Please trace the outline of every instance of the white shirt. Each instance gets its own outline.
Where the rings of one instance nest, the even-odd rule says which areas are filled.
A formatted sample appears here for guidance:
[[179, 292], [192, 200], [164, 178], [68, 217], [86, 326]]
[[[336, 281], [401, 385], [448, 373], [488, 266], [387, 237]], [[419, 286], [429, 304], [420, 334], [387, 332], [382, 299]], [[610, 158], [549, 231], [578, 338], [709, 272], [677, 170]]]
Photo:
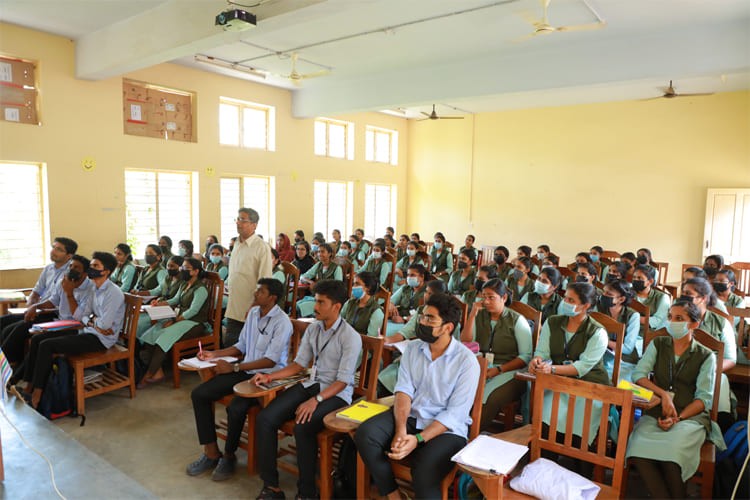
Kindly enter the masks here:
[[270, 247], [256, 234], [243, 241], [236, 240], [229, 263], [228, 287], [229, 297], [226, 312], [226, 317], [238, 321], [243, 322], [248, 311], [252, 304], [259, 279], [272, 276], [272, 256]]

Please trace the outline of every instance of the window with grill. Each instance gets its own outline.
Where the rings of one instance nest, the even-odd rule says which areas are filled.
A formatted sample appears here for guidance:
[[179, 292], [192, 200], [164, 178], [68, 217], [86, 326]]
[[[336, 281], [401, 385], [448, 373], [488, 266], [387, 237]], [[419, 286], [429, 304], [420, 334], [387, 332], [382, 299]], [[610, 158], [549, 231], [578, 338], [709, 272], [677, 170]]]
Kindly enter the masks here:
[[227, 248], [232, 237], [237, 236], [237, 230], [234, 220], [237, 216], [238, 209], [242, 207], [252, 208], [259, 213], [259, 221], [256, 232], [269, 242], [273, 242], [275, 238], [275, 178], [262, 176], [243, 176], [220, 178], [220, 189], [221, 243]]
[[194, 200], [194, 174], [189, 172], [173, 172], [146, 170], [125, 170], [125, 190], [127, 243], [131, 246], [134, 256], [139, 257], [144, 254], [146, 245], [158, 242], [160, 236], [167, 235], [172, 239], [176, 248], [177, 242], [183, 239], [192, 240], [198, 249], [201, 242], [193, 240]]
[[389, 226], [396, 227], [397, 185], [365, 184], [365, 234], [368, 239], [374, 239], [382, 236], [385, 232], [385, 228]]
[[271, 151], [275, 151], [275, 108], [259, 104], [221, 97], [219, 107], [219, 123], [220, 143], [224, 145], [237, 146]]
[[354, 124], [347, 122], [323, 118], [319, 118], [315, 120], [314, 129], [314, 151], [316, 155], [352, 160], [354, 159]]
[[329, 239], [334, 228], [342, 231], [342, 236], [345, 240], [347, 235], [351, 233], [351, 225], [353, 209], [353, 182], [324, 181], [314, 181], [314, 231], [323, 233]]
[[367, 126], [366, 131], [366, 138], [365, 159], [367, 161], [397, 165], [398, 155], [398, 132], [393, 130], [385, 129], [371, 126]]
[[[46, 176], [45, 166], [38, 164], [23, 164], [0, 162], [0, 226], [0, 270], [44, 267], [49, 262], [48, 251], [50, 240], [47, 205]], [[74, 237], [76, 235], [58, 235]]]

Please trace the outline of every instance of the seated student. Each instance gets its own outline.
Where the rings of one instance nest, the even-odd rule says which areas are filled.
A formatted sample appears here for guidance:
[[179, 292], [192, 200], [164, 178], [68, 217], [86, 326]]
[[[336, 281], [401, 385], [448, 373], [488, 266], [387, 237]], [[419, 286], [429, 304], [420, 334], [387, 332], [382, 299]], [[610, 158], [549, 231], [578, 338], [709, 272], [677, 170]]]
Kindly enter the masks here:
[[405, 255], [397, 262], [394, 274], [394, 283], [393, 288], [394, 292], [406, 283], [406, 279], [408, 267], [415, 264], [419, 264], [423, 266], [425, 264], [419, 252], [418, 244], [410, 240], [406, 245]]
[[[603, 357], [607, 347], [607, 335], [605, 329], [588, 315], [596, 303], [596, 294], [593, 286], [587, 283], [571, 283], [566, 291], [561, 315], [550, 316], [542, 328], [534, 357], [529, 365], [529, 373], [545, 373], [571, 377], [604, 385], [611, 385], [611, 380], [608, 376], [603, 363]], [[583, 421], [584, 401], [580, 398], [576, 400], [573, 434], [580, 440], [583, 434]], [[589, 432], [589, 446], [597, 434], [601, 412], [601, 403], [595, 404], [592, 411]], [[557, 430], [565, 429], [566, 424], [568, 399], [566, 395], [561, 395], [558, 415]], [[552, 392], [545, 393], [543, 413], [544, 428], [548, 429], [551, 416]]]
[[361, 238], [355, 234], [351, 234], [349, 238], [349, 242], [351, 247], [351, 251], [349, 257], [353, 265], [355, 272], [359, 270], [364, 263], [367, 256], [365, 251], [363, 250], [361, 242]]
[[[587, 283], [594, 285], [598, 280], [598, 271], [596, 267], [590, 263], [584, 264], [578, 264], [575, 269], [576, 273], [576, 282], [580, 282]], [[601, 295], [602, 291], [598, 288], [595, 288], [597, 295]]]
[[[401, 261], [407, 254], [409, 239], [408, 235], [402, 234], [399, 239], [396, 245], [396, 260]], [[413, 247], [418, 250], [417, 246]]]
[[526, 294], [534, 290], [534, 280], [529, 277], [528, 274], [532, 268], [532, 264], [530, 258], [526, 257], [521, 257], [516, 260], [513, 272], [506, 280], [506, 284], [512, 295], [512, 300], [516, 300], [520, 301]]
[[145, 331], [139, 339], [143, 345], [148, 368], [143, 380], [143, 384], [161, 382], [165, 377], [162, 367], [167, 352], [177, 341], [201, 336], [205, 334], [208, 321], [208, 292], [203, 281], [204, 272], [198, 259], [192, 257], [184, 259], [181, 271], [184, 284], [175, 297], [166, 301], [159, 301], [155, 305], [179, 307], [179, 314], [175, 319], [161, 320]]
[[[525, 257], [531, 260], [531, 254], [532, 250], [530, 246], [524, 245], [518, 247], [517, 252], [517, 258]], [[538, 275], [539, 271], [539, 267], [532, 261], [532, 265], [530, 269], [529, 269], [533, 274]]]
[[[730, 269], [719, 269], [713, 279], [712, 284], [718, 300], [726, 307], [741, 308], [745, 308], [745, 298], [739, 296], [734, 293], [737, 283], [735, 273]], [[734, 323], [735, 330], [738, 326], [740, 317], [736, 316]]]
[[568, 268], [573, 271], [575, 271], [578, 265], [583, 264], [591, 264], [591, 258], [589, 252], [578, 252], [575, 257], [574, 262], [568, 265]]
[[718, 270], [722, 269], [724, 266], [724, 257], [718, 254], [710, 255], [704, 260], [703, 270], [709, 278], [713, 278]]
[[498, 278], [497, 274], [497, 270], [495, 266], [487, 265], [482, 267], [478, 270], [477, 277], [473, 283], [473, 288], [463, 293], [460, 300], [467, 305], [471, 305], [475, 302], [482, 300], [480, 294], [483, 285], [490, 280]]
[[339, 264], [340, 264], [344, 261], [349, 263], [353, 265], [351, 258], [352, 248], [350, 242], [344, 239], [341, 243], [338, 251], [334, 260]]
[[301, 274], [303, 274], [313, 267], [315, 263], [314, 259], [310, 255], [310, 247], [309, 243], [303, 240], [295, 245], [296, 259], [291, 263], [299, 269]]
[[380, 494], [390, 499], [400, 498], [389, 459], [398, 460], [411, 455], [412, 484], [416, 498], [441, 498], [440, 482], [453, 466], [451, 457], [466, 445], [468, 428], [471, 422], [469, 415], [480, 376], [479, 365], [473, 353], [451, 336], [461, 317], [461, 309], [456, 298], [442, 294], [432, 296], [426, 306], [417, 328], [418, 341], [410, 342], [401, 358], [393, 408], [367, 420], [358, 429], [355, 436], [357, 450], [370, 472]]
[[[699, 329], [722, 341], [724, 348], [723, 360], [716, 361], [722, 363], [722, 371], [726, 372], [735, 366], [737, 357], [736, 337], [733, 326], [727, 319], [720, 315], [708, 310], [708, 306], [715, 307], [717, 298], [710, 284], [707, 280], [699, 278], [693, 278], [684, 283], [682, 287], [681, 295], [678, 300], [691, 302], [698, 308], [700, 315]], [[735, 396], [731, 392], [726, 374], [722, 372], [719, 402], [719, 410], [718, 420], [723, 433], [733, 423], [731, 399]]]
[[475, 236], [471, 234], [468, 234], [465, 239], [464, 245], [459, 249], [459, 253], [460, 253], [464, 250], [469, 249], [474, 251], [475, 255], [477, 254], [477, 250], [474, 246], [475, 240]]
[[[286, 278], [285, 271], [278, 253], [275, 249], [271, 249], [272, 259], [272, 278], [275, 279], [284, 286], [286, 286]], [[283, 294], [281, 298], [283, 300]]]
[[[47, 299], [36, 304], [27, 310], [24, 320], [12, 324], [6, 328], [6, 335], [2, 344], [2, 350], [10, 363], [16, 365], [14, 371], [14, 380], [18, 379], [23, 373], [24, 367], [22, 362], [27, 341], [33, 336], [28, 332], [38, 315], [37, 309], [48, 309], [57, 308], [56, 317], [51, 318], [46, 314], [44, 320], [72, 320], [84, 322], [84, 314], [90, 313], [90, 304], [93, 293], [93, 284], [86, 276], [89, 266], [89, 260], [79, 255], [74, 255], [69, 262], [69, 269], [59, 284], [55, 285], [53, 290]], [[37, 333], [32, 337], [50, 338], [47, 333]], [[76, 333], [76, 330], [67, 330], [68, 333]]]
[[537, 247], [537, 250], [536, 257], [540, 264], [540, 265], [543, 264], [545, 258], [549, 256], [551, 252], [550, 248], [547, 244], [542, 244]]
[[607, 266], [603, 272], [604, 277], [602, 281], [605, 283], [608, 282], [618, 280], [623, 280], [627, 281], [627, 277], [629, 276], [631, 271], [630, 266], [626, 262], [620, 261], [617, 261], [608, 266]]
[[334, 229], [331, 234], [333, 239], [333, 240], [329, 243], [333, 250], [334, 255], [339, 251], [341, 243], [341, 234], [340, 230], [336, 229]]
[[328, 243], [322, 243], [318, 249], [318, 253], [319, 261], [309, 268], [305, 273], [300, 276], [301, 283], [307, 283], [311, 284], [323, 279], [330, 279], [343, 280], [343, 273], [341, 267], [336, 264], [333, 260], [333, 249]]
[[218, 238], [216, 235], [210, 235], [206, 238], [205, 245], [206, 249], [203, 255], [204, 262], [205, 261], [209, 261], [211, 247], [219, 243]]
[[[153, 300], [153, 304], [167, 301], [175, 297], [184, 283], [180, 271], [184, 259], [178, 255], [173, 255], [167, 263], [166, 275], [160, 282], [158, 287], [147, 291], [138, 292], [139, 295], [151, 295], [157, 298]], [[139, 340], [145, 331], [152, 327], [152, 322], [148, 314], [140, 313], [138, 320], [138, 324], [136, 332], [136, 336]], [[226, 295], [223, 300], [226, 302]]]
[[266, 384], [274, 380], [297, 374], [313, 363], [309, 378], [279, 394], [270, 404], [259, 413], [256, 423], [257, 460], [264, 486], [257, 498], [264, 499], [285, 498], [279, 486], [277, 463], [278, 430], [283, 423], [294, 418], [296, 423], [294, 430], [299, 467], [298, 498], [313, 498], [317, 496], [315, 481], [316, 476], [317, 446], [316, 435], [324, 428], [323, 419], [328, 413], [351, 403], [356, 366], [362, 351], [361, 337], [339, 314], [347, 296], [346, 284], [336, 280], [322, 280], [314, 285], [316, 321], [309, 326], [302, 338], [296, 359], [285, 368], [269, 374], [256, 374], [253, 380], [256, 384]]
[[180, 240], [178, 243], [178, 254], [184, 258], [193, 257], [194, 251], [194, 246], [192, 240]]
[[117, 267], [110, 278], [123, 292], [129, 292], [135, 284], [136, 270], [133, 260], [132, 252], [130, 246], [125, 243], [119, 243], [114, 250], [114, 255], [117, 261]]
[[410, 240], [415, 242], [421, 245], [423, 244], [419, 233], [418, 233], [415, 232], [410, 234]]
[[351, 297], [344, 305], [341, 310], [341, 317], [359, 333], [373, 337], [377, 337], [383, 324], [384, 313], [375, 295], [379, 287], [379, 283], [375, 274], [371, 272], [361, 271], [354, 276]]
[[384, 254], [386, 253], [385, 244], [381, 238], [372, 243], [372, 251], [359, 271], [372, 272], [379, 280], [379, 282], [385, 286], [392, 269], [392, 263], [384, 260]]
[[[642, 348], [643, 339], [639, 337], [640, 327], [640, 315], [628, 306], [634, 295], [631, 285], [623, 280], [615, 280], [607, 283], [604, 287], [603, 294], [599, 296], [599, 302], [597, 306], [597, 311], [607, 315], [625, 325], [625, 333], [622, 348], [619, 380], [630, 380], [630, 374], [638, 361]], [[611, 378], [614, 367], [614, 351], [616, 347], [615, 339], [609, 336], [608, 343], [609, 350], [605, 353], [604, 360], [605, 368]]]
[[424, 266], [420, 264], [411, 264], [407, 271], [406, 286], [401, 287], [392, 295], [388, 312], [389, 322], [398, 324], [407, 322], [417, 308], [422, 302], [424, 298], [426, 277], [428, 273]]
[[370, 253], [370, 246], [365, 240], [365, 236], [362, 228], [355, 229], [355, 234], [357, 238], [360, 243], [360, 249], [362, 253], [366, 256]]
[[162, 251], [163, 262], [167, 262], [173, 255], [172, 250], [173, 242], [171, 238], [166, 235], [162, 235], [159, 239], [158, 245]]
[[596, 245], [590, 248], [589, 256], [592, 264], [596, 267], [598, 272], [597, 277], [600, 281], [604, 281], [605, 277], [607, 273], [607, 266], [601, 262], [601, 256], [604, 251], [602, 246]]
[[395, 230], [393, 227], [389, 226], [385, 228], [385, 235], [386, 235], [392, 238], [395, 236]]
[[291, 262], [295, 259], [295, 254], [294, 250], [291, 245], [289, 237], [284, 233], [279, 233], [276, 240], [276, 249], [278, 253], [281, 260], [285, 262]]
[[205, 270], [209, 272], [216, 272], [221, 280], [226, 281], [228, 274], [228, 267], [224, 262], [224, 248], [219, 244], [213, 244], [210, 248], [208, 254], [208, 262], [205, 267]]
[[[670, 300], [668, 295], [654, 288], [656, 274], [656, 270], [652, 267], [647, 265], [638, 265], [633, 274], [632, 287], [636, 294], [635, 299], [639, 302], [649, 307], [649, 329], [654, 330], [662, 328], [666, 325], [666, 319], [669, 307]], [[640, 319], [642, 326], [644, 323], [644, 317]], [[643, 327], [639, 336], [643, 337]]]
[[637, 255], [636, 262], [641, 265], [649, 265], [655, 269], [655, 281], [658, 282], [659, 276], [658, 269], [653, 260], [651, 251], [647, 248], [641, 248], [636, 251]]
[[393, 237], [388, 234], [385, 234], [382, 239], [384, 240], [387, 249], [395, 249], [396, 247], [396, 242], [393, 238]]
[[661, 404], [644, 412], [629, 438], [626, 456], [635, 466], [643, 480], [652, 498], [687, 498], [686, 482], [698, 469], [702, 444], [715, 436], [709, 414], [713, 399], [716, 357], [713, 352], [692, 338], [694, 331], [699, 328], [700, 313], [697, 307], [689, 302], [677, 301], [669, 309], [667, 327], [669, 337], [657, 337], [650, 344], [632, 374], [635, 383], [653, 391], [661, 400]]
[[234, 473], [236, 462], [236, 453], [249, 408], [259, 403], [253, 398], [234, 397], [226, 409], [227, 417], [227, 435], [224, 453], [218, 450], [213, 403], [226, 396], [232, 395], [234, 385], [251, 378], [257, 373], [268, 373], [286, 367], [290, 340], [293, 328], [290, 319], [277, 305], [278, 299], [284, 296], [284, 288], [276, 279], [262, 277], [254, 294], [254, 303], [249, 311], [236, 345], [220, 350], [198, 352], [198, 359], [209, 360], [225, 356], [242, 356], [242, 361], [231, 364], [223, 360], [217, 360], [213, 370], [216, 376], [193, 389], [191, 396], [199, 440], [205, 451], [198, 459], [187, 466], [187, 475], [196, 476], [213, 469], [212, 479], [216, 481], [227, 479]]
[[58, 354], [80, 354], [107, 350], [117, 342], [122, 326], [125, 310], [124, 293], [110, 280], [110, 276], [117, 266], [117, 261], [114, 255], [104, 252], [94, 252], [88, 268], [87, 275], [94, 285], [89, 305], [83, 313], [82, 318], [90, 317], [84, 327], [75, 335], [70, 335], [66, 332], [57, 332], [59, 336], [46, 336], [37, 340], [33, 337], [25, 364], [23, 380], [27, 382], [25, 393], [30, 399], [31, 406], [37, 408], [52, 368], [53, 355]]
[[498, 278], [506, 281], [513, 271], [514, 266], [508, 262], [509, 254], [507, 247], [501, 245], [496, 247], [494, 251], [493, 260], [497, 269]]
[[235, 236], [230, 239], [230, 241], [228, 247], [228, 249], [225, 261], [226, 261], [227, 265], [229, 265], [229, 261], [231, 257], [233, 250], [238, 238], [239, 237]]
[[557, 293], [562, 281], [562, 277], [559, 271], [554, 267], [543, 267], [534, 283], [534, 290], [524, 295], [520, 301], [543, 313], [541, 320], [543, 324], [550, 316], [560, 314], [560, 306], [563, 301], [562, 297]]
[[295, 246], [299, 243], [303, 241], [305, 241], [305, 234], [303, 230], [299, 229], [294, 232], [294, 238], [293, 236]]
[[635, 270], [635, 266], [638, 265], [635, 254], [632, 252], [625, 252], [620, 256], [620, 261], [625, 263], [629, 265], [629, 270], [630, 268], [629, 274], [625, 279], [632, 282], [632, 277]]
[[461, 341], [479, 343], [481, 354], [489, 360], [486, 375], [487, 381], [483, 398], [483, 406], [480, 429], [486, 431], [501, 409], [506, 405], [521, 398], [526, 390], [527, 384], [523, 381], [514, 379], [515, 372], [526, 367], [532, 356], [532, 335], [528, 321], [521, 315], [508, 307], [511, 301], [509, 291], [502, 280], [494, 279], [483, 285], [481, 292], [481, 301], [474, 303], [466, 325], [461, 334]]
[[697, 278], [708, 279], [708, 276], [702, 267], [692, 266], [685, 269], [682, 276], [682, 282], [686, 281], [693, 278]]
[[434, 244], [430, 252], [431, 262], [431, 266], [430, 271], [431, 275], [447, 283], [449, 279], [450, 275], [453, 271], [453, 256], [450, 250], [445, 247], [445, 237], [440, 231], [434, 234]]
[[314, 236], [311, 242], [310, 251], [310, 255], [315, 261], [319, 260], [318, 252], [320, 248], [325, 242], [324, 238], [318, 236]]
[[162, 262], [162, 252], [159, 246], [155, 244], [150, 244], [146, 247], [144, 259], [147, 267], [141, 272], [136, 284], [131, 292], [140, 295], [147, 295], [150, 290], [158, 288], [161, 281], [166, 278], [167, 272]]
[[472, 249], [463, 249], [458, 256], [457, 265], [458, 269], [451, 274], [448, 283], [448, 289], [450, 294], [460, 296], [472, 289], [476, 278], [476, 267], [477, 263], [476, 256], [476, 252]]

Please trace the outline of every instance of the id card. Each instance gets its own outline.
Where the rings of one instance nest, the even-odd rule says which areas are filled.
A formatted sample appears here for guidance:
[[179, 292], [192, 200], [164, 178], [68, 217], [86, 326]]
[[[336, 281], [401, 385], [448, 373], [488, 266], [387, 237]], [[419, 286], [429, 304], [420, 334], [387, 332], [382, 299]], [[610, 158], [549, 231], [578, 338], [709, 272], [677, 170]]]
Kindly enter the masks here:
[[672, 391], [667, 391], [667, 393], [672, 401], [674, 401], [674, 399], [675, 393]]
[[488, 366], [491, 366], [493, 364], [494, 360], [494, 353], [492, 352], [488, 352], [484, 354], [484, 358], [487, 360], [488, 364]]
[[315, 382], [317, 374], [317, 366], [315, 363], [310, 370], [309, 377], [309, 381], [311, 382]]

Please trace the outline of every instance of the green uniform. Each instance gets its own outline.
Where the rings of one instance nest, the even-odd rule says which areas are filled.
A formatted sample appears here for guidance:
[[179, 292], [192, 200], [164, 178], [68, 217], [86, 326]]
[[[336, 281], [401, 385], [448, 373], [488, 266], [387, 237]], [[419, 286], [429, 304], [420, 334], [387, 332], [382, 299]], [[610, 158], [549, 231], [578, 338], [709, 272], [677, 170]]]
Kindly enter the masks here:
[[379, 335], [379, 331], [382, 326], [384, 316], [382, 310], [375, 297], [371, 297], [363, 308], [359, 306], [359, 299], [351, 298], [344, 305], [341, 310], [341, 317], [355, 329], [359, 334], [375, 337]]
[[465, 278], [462, 276], [463, 270], [457, 270], [452, 273], [448, 282], [448, 292], [455, 295], [461, 295], [469, 290], [473, 285], [476, 278], [476, 271], [473, 267]]

